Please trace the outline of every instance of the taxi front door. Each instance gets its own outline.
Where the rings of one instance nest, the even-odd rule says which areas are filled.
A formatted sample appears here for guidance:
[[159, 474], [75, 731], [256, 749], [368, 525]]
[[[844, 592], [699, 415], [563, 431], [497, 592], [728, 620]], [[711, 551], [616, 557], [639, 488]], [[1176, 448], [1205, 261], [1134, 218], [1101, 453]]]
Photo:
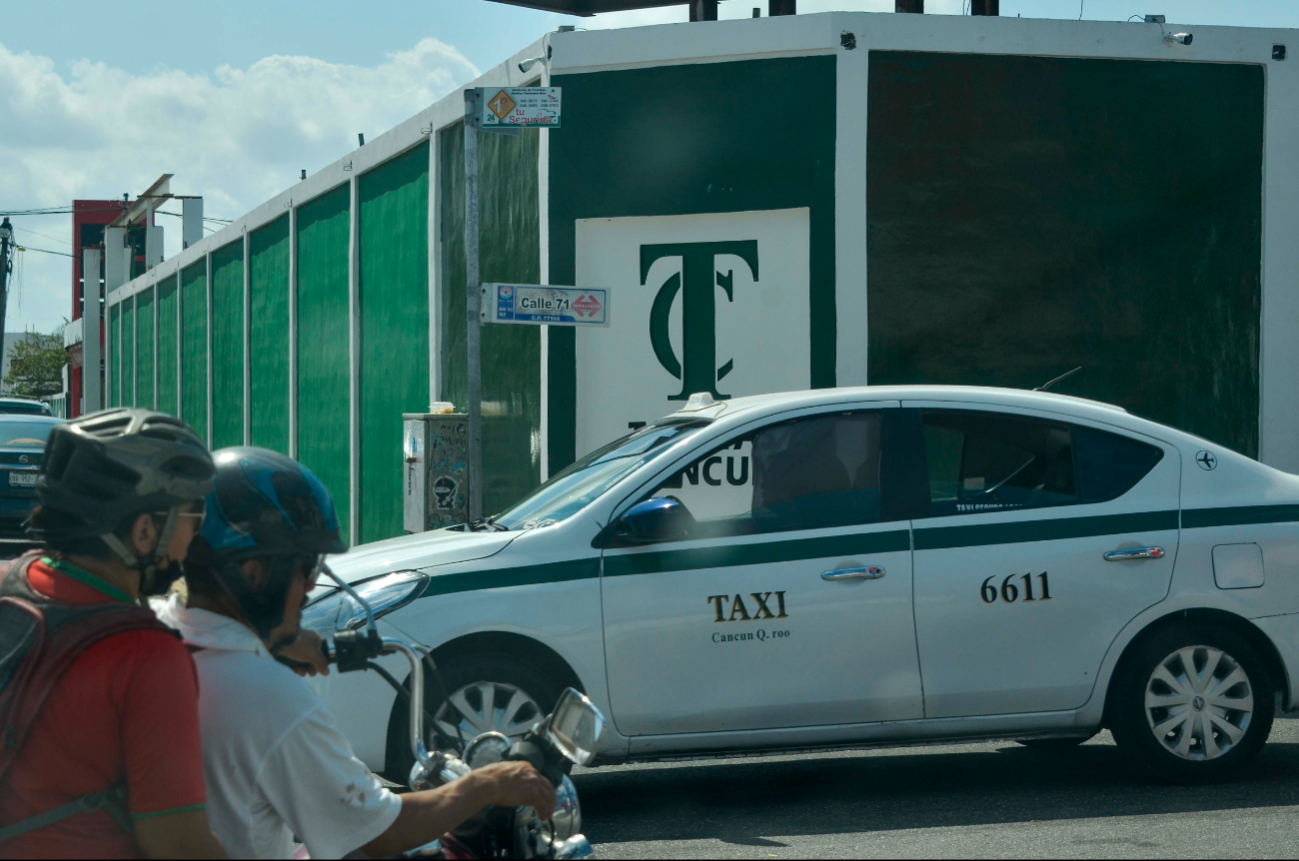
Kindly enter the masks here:
[[806, 416], [747, 434], [694, 461], [651, 495], [677, 497], [701, 523], [698, 539], [647, 546], [606, 549], [603, 559], [602, 592], [606, 654], [613, 721], [626, 736], [721, 732], [901, 720], [922, 717], [922, 697], [912, 612], [912, 577], [909, 521], [899, 518], [890, 496], [887, 417], [898, 410], [877, 409]]

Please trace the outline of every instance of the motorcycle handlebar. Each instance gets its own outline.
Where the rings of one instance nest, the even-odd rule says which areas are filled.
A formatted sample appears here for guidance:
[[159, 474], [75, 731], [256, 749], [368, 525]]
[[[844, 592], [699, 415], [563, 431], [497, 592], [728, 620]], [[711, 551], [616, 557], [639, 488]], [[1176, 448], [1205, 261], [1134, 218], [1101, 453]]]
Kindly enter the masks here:
[[397, 652], [405, 656], [410, 667], [410, 691], [409, 704], [410, 716], [409, 723], [411, 748], [417, 762], [426, 767], [431, 759], [424, 741], [424, 686], [422, 658], [416, 651], [398, 638], [383, 638], [381, 642], [385, 652]]
[[[430, 755], [424, 743], [425, 729], [423, 660], [420, 655], [402, 640], [395, 638], [380, 638], [372, 631], [363, 637], [359, 631], [336, 631], [333, 648], [328, 641], [322, 641], [321, 647], [327, 663], [335, 664], [341, 672], [368, 668], [369, 661], [383, 654], [400, 653], [405, 657], [410, 667], [408, 700], [410, 711], [410, 741], [412, 752], [419, 764], [429, 765]], [[294, 668], [307, 665], [279, 657], [280, 662]]]

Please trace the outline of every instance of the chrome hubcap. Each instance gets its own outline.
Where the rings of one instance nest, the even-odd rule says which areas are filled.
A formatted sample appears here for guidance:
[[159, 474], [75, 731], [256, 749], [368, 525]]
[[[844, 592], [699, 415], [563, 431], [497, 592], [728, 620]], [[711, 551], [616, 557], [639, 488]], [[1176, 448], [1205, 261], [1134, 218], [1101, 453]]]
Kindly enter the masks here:
[[457, 708], [454, 712], [447, 703], [443, 703], [434, 717], [438, 731], [447, 739], [457, 740], [456, 712], [458, 712], [459, 734], [467, 742], [481, 733], [492, 731], [503, 733], [513, 740], [519, 739], [543, 716], [539, 706], [528, 694], [518, 687], [503, 682], [475, 682], [458, 689], [448, 699]]
[[1231, 750], [1245, 736], [1254, 708], [1252, 688], [1246, 672], [1232, 657], [1218, 649], [1206, 646], [1189, 646], [1173, 652], [1156, 666], [1147, 684], [1145, 695], [1145, 707], [1148, 724], [1155, 736], [1166, 749], [1181, 758], [1200, 761], [1216, 759]]

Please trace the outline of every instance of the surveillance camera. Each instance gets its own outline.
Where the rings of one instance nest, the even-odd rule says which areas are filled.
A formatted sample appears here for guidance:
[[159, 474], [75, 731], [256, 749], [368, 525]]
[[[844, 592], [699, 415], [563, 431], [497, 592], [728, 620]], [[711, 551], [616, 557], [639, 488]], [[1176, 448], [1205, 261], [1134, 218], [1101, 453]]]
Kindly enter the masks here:
[[524, 73], [527, 73], [536, 63], [544, 61], [546, 58], [539, 56], [520, 62], [518, 65], [519, 70]]
[[1164, 41], [1169, 44], [1174, 44], [1188, 45], [1192, 44], [1193, 34], [1187, 33], [1177, 33], [1175, 34], [1164, 34]]

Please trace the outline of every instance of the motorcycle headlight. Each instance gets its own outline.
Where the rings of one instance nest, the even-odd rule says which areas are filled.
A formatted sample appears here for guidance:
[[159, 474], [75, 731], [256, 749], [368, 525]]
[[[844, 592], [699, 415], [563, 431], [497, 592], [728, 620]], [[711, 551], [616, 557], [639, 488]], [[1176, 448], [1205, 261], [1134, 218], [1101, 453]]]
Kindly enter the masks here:
[[[369, 604], [376, 619], [409, 603], [420, 595], [428, 581], [428, 575], [417, 571], [398, 571], [354, 585], [356, 592]], [[364, 607], [342, 590], [336, 590], [311, 603], [303, 611], [302, 626], [316, 630], [347, 630], [360, 628], [366, 624], [367, 618]]]

